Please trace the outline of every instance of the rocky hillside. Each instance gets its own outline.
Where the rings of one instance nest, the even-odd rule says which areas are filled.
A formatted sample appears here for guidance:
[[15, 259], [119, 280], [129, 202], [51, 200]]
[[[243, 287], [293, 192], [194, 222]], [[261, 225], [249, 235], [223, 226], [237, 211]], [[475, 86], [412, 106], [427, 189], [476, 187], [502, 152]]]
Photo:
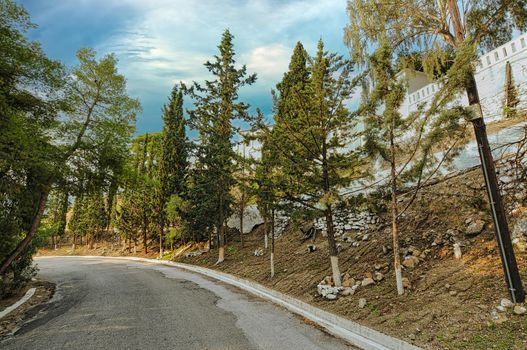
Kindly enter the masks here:
[[[226, 261], [218, 267], [214, 265], [217, 257], [215, 252], [181, 255], [180, 261], [214, 268], [259, 282], [313, 304], [389, 334], [403, 338], [427, 349], [526, 349], [527, 339], [527, 317], [523, 306], [512, 307], [509, 301], [488, 209], [484, 185], [479, 169], [475, 169], [423, 189], [401, 220], [401, 239], [403, 259], [403, 273], [407, 290], [403, 296], [396, 296], [391, 238], [386, 213], [362, 215], [353, 222], [341, 225], [342, 233], [339, 237], [339, 256], [345, 289], [332, 290], [326, 240], [319, 234], [312, 240], [305, 240], [305, 231], [291, 227], [276, 240], [276, 276], [271, 280], [269, 270], [269, 252], [263, 248], [263, 230], [260, 226], [247, 237], [243, 248], [236, 242], [230, 242]], [[509, 166], [501, 165], [501, 178], [514, 238], [515, 249], [523, 280], [527, 281], [527, 261], [526, 244], [527, 228], [526, 185], [515, 181], [515, 174]]]

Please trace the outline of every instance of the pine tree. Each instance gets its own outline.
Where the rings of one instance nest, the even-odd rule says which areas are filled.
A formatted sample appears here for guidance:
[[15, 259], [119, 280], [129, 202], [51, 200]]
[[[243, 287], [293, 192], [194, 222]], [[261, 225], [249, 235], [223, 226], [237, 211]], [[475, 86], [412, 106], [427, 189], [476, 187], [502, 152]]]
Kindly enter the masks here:
[[162, 156], [159, 171], [160, 191], [159, 202], [160, 224], [160, 253], [161, 257], [163, 253], [163, 237], [165, 222], [165, 213], [166, 205], [171, 196], [176, 195], [182, 198], [185, 191], [185, 178], [188, 165], [187, 154], [186, 124], [183, 113], [183, 92], [174, 85], [168, 104], [164, 106], [163, 113], [164, 126], [162, 136], [163, 141], [162, 148]]
[[215, 80], [206, 82], [203, 86], [195, 82], [191, 88], [186, 89], [195, 102], [195, 109], [188, 112], [193, 123], [200, 133], [201, 149], [205, 154], [203, 158], [211, 181], [208, 181], [213, 190], [211, 194], [217, 202], [217, 208], [218, 216], [216, 226], [219, 238], [219, 252], [218, 263], [224, 262], [225, 253], [225, 223], [230, 213], [231, 195], [231, 190], [235, 182], [233, 175], [233, 162], [235, 157], [233, 146], [234, 129], [232, 123], [234, 119], [249, 120], [248, 105], [242, 102], [237, 102], [239, 89], [244, 86], [253, 84], [257, 78], [255, 74], [247, 76], [246, 66], [239, 69], [235, 68], [233, 37], [227, 29], [223, 34], [221, 42], [218, 48], [220, 52], [219, 56], [215, 56], [214, 62], [205, 62], [205, 68], [214, 75]]
[[366, 61], [368, 50], [379, 45], [385, 36], [388, 44], [395, 53], [404, 53], [417, 50], [423, 53], [425, 71], [431, 76], [444, 64], [449, 52], [453, 54], [453, 62], [442, 81], [442, 88], [438, 95], [455, 95], [460, 92], [466, 92], [470, 108], [458, 114], [451, 114], [452, 119], [464, 117], [472, 123], [476, 137], [494, 223], [498, 240], [506, 281], [513, 301], [521, 302], [525, 300], [525, 294], [517, 266], [494, 166], [494, 162], [488, 140], [474, 74], [478, 49], [489, 49], [504, 43], [510, 39], [515, 30], [524, 31], [527, 27], [527, 7], [524, 1], [496, 0], [469, 0], [460, 2], [455, 0], [429, 0], [425, 1], [403, 0], [381, 2], [374, 0], [351, 0], [347, 2], [350, 23], [345, 30], [345, 40], [352, 49], [353, 56], [358, 61], [362, 62]]
[[315, 216], [324, 215], [327, 225], [327, 236], [331, 266], [335, 284], [340, 287], [340, 278], [333, 220], [334, 208], [340, 199], [339, 190], [349, 184], [357, 168], [357, 153], [346, 150], [345, 146], [350, 142], [352, 122], [349, 112], [344, 103], [356, 85], [358, 81], [351, 78], [353, 64], [341, 56], [325, 52], [322, 40], [319, 40], [317, 53], [309, 70], [306, 66], [306, 56], [300, 44], [295, 48], [289, 71], [277, 88], [275, 122], [273, 127], [271, 143], [275, 157], [279, 157], [277, 170], [282, 178], [280, 188], [286, 200], [304, 207]]

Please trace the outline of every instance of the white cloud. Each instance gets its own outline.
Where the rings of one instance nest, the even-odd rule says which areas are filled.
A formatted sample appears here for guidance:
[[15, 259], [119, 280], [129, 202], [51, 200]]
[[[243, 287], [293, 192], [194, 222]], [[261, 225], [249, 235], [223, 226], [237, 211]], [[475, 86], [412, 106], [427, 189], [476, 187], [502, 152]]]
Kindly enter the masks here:
[[[201, 81], [211, 77], [202, 64], [217, 53], [217, 46], [226, 27], [233, 33], [238, 65], [246, 64], [250, 73], [258, 73], [258, 80], [255, 86], [243, 90], [244, 98], [248, 98], [256, 106], [271, 106], [270, 91], [286, 72], [293, 47], [301, 39], [307, 49], [316, 47], [316, 42], [326, 29], [340, 37], [342, 25], [334, 29], [335, 14], [344, 13], [347, 0], [293, 0], [289, 1], [273, 0], [201, 0], [197, 1], [179, 0], [82, 0], [76, 9], [70, 4], [72, 11], [87, 6], [100, 8], [105, 13], [119, 11], [129, 18], [95, 48], [101, 53], [115, 52], [120, 59], [119, 70], [128, 77], [130, 94], [140, 96], [145, 105], [163, 105], [173, 84], [179, 82]], [[151, 108], [143, 118], [152, 118], [159, 112]]]
[[246, 64], [249, 72], [257, 72], [259, 79], [268, 82], [275, 82], [279, 81], [283, 74], [287, 69], [292, 52], [292, 48], [289, 48], [281, 44], [273, 44], [271, 45], [257, 47], [242, 56], [243, 60]]

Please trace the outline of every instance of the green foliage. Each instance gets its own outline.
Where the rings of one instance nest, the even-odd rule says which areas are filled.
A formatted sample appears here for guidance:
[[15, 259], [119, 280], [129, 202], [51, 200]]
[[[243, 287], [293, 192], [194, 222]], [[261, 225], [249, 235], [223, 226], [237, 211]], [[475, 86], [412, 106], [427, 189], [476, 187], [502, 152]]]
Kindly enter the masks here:
[[[262, 158], [264, 165], [260, 170], [263, 174], [259, 186], [265, 189], [271, 185], [265, 181], [273, 180], [279, 196], [291, 205], [288, 210], [295, 211], [300, 208], [320, 214], [341, 200], [339, 190], [348, 185], [357, 176], [358, 164], [358, 153], [349, 149], [348, 145], [354, 141], [355, 134], [353, 132], [354, 121], [344, 103], [358, 83], [358, 79], [352, 79], [353, 63], [338, 55], [325, 52], [322, 40], [318, 46], [317, 55], [311, 60], [306, 59], [307, 55], [300, 42], [295, 48], [288, 71], [279, 85], [275, 94], [275, 123], [272, 130], [264, 133], [264, 147], [269, 147], [269, 156], [264, 148]], [[270, 166], [272, 176], [267, 180], [265, 173], [269, 173]], [[308, 60], [313, 63], [308, 66]]]
[[[200, 226], [210, 230], [213, 223], [219, 231], [230, 214], [232, 201], [231, 190], [235, 183], [233, 174], [235, 156], [233, 148], [233, 139], [235, 131], [231, 122], [236, 119], [247, 121], [253, 120], [248, 112], [249, 105], [238, 101], [238, 90], [244, 86], [254, 84], [257, 75], [247, 75], [245, 65], [238, 70], [235, 66], [235, 53], [232, 41], [233, 37], [227, 29], [223, 34], [221, 42], [218, 48], [220, 52], [213, 62], [206, 62], [205, 66], [215, 79], [202, 85], [195, 82], [190, 88], [183, 86], [184, 90], [194, 100], [194, 109], [188, 111], [190, 118], [191, 126], [198, 131], [200, 144], [195, 148], [196, 154], [196, 169], [190, 173], [195, 178], [190, 180], [188, 193], [190, 210], [194, 211], [198, 216], [193, 213], [187, 213], [187, 220], [192, 230], [196, 230]], [[198, 217], [203, 214], [213, 214], [204, 218], [203, 226], [199, 223]], [[204, 193], [208, 194], [203, 203], [199, 201]], [[215, 208], [215, 213], [210, 209]]]
[[[64, 70], [60, 63], [47, 58], [39, 44], [28, 40], [26, 36], [28, 30], [34, 26], [24, 8], [9, 0], [0, 0], [0, 225], [0, 261], [4, 260], [31, 226], [31, 221], [47, 179], [56, 170], [53, 161], [56, 154], [56, 147], [50, 143], [50, 136], [57, 124], [57, 115], [62, 106], [60, 90], [64, 87]], [[31, 263], [31, 255], [26, 253], [4, 278], [11, 281], [8, 286], [17, 286], [25, 280], [24, 273]]]

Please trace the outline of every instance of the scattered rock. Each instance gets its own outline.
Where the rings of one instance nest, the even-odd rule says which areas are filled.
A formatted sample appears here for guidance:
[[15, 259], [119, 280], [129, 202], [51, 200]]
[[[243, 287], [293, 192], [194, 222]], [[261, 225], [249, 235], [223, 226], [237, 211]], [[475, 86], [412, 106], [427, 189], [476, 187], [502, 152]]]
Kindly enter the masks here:
[[515, 305], [508, 299], [504, 298], [500, 300], [500, 306], [504, 307], [505, 308], [511, 308]]
[[332, 300], [336, 299], [336, 296], [339, 292], [339, 288], [330, 286], [331, 285], [323, 284], [319, 284], [317, 287], [318, 294], [327, 299]]
[[364, 278], [361, 283], [361, 286], [364, 287], [374, 284], [375, 284], [375, 282], [372, 278], [368, 277], [366, 278]]
[[351, 278], [347, 279], [344, 279], [342, 283], [342, 287], [348, 288], [346, 287], [353, 287], [351, 286], [355, 285], [355, 280]]
[[322, 284], [331, 285], [329, 286], [333, 285], [333, 278], [330, 276], [326, 276], [322, 282]]
[[369, 237], [369, 236], [370, 235], [366, 234], [362, 237], [362, 241], [368, 241]]
[[511, 233], [511, 236], [513, 239], [518, 238], [522, 238], [527, 237], [527, 215], [526, 213], [527, 209], [521, 206], [520, 210], [522, 210], [520, 215], [522, 215], [520, 219], [515, 224]]
[[384, 279], [384, 275], [380, 272], [375, 272], [374, 276], [374, 280], [378, 282]]
[[421, 251], [417, 248], [415, 246], [411, 246], [408, 248], [408, 252], [412, 255], [417, 257], [421, 255]]
[[199, 256], [203, 254], [203, 251], [198, 250], [196, 251], [188, 252], [183, 255], [186, 257], [192, 257]]
[[416, 335], [414, 334], [410, 334], [409, 337], [411, 340], [416, 340]]
[[317, 247], [313, 244], [309, 244], [307, 247], [307, 251], [309, 252], [313, 252], [316, 251]]
[[509, 320], [508, 319], [506, 315], [502, 313], [499, 313], [495, 310], [494, 309], [491, 313], [491, 317], [492, 321], [496, 324], [500, 324], [505, 322]]
[[341, 295], [346, 296], [353, 295], [355, 293], [356, 287], [355, 289], [351, 287], [347, 287], [343, 289], [340, 293]]
[[430, 245], [435, 246], [439, 245], [443, 243], [443, 241], [441, 237], [436, 237], [432, 243], [432, 244]]
[[452, 290], [448, 293], [452, 296], [456, 296], [457, 295], [457, 291], [453, 290]]
[[263, 253], [263, 249], [259, 248], [254, 251], [254, 256], [260, 257], [258, 256], [263, 256], [264, 252]]
[[460, 259], [462, 256], [461, 248], [458, 242], [453, 245], [454, 255], [455, 259]]
[[330, 300], [334, 300], [338, 297], [337, 296], [336, 294], [327, 294], [325, 297], [326, 299]]
[[527, 313], [527, 308], [525, 306], [521, 305], [515, 305], [513, 309], [514, 314], [519, 315], [523, 315]]
[[409, 279], [405, 277], [402, 278], [403, 287], [406, 289], [411, 289], [411, 284]]
[[415, 268], [419, 263], [419, 258], [415, 256], [411, 255], [413, 256], [406, 256], [402, 264], [406, 267], [409, 268]]
[[467, 227], [465, 231], [465, 234], [470, 237], [476, 236], [480, 234], [483, 230], [485, 226], [485, 222], [482, 220], [478, 219], [471, 222]]
[[359, 308], [361, 308], [361, 309], [365, 307], [367, 303], [367, 300], [364, 298], [360, 298], [359, 301]]

